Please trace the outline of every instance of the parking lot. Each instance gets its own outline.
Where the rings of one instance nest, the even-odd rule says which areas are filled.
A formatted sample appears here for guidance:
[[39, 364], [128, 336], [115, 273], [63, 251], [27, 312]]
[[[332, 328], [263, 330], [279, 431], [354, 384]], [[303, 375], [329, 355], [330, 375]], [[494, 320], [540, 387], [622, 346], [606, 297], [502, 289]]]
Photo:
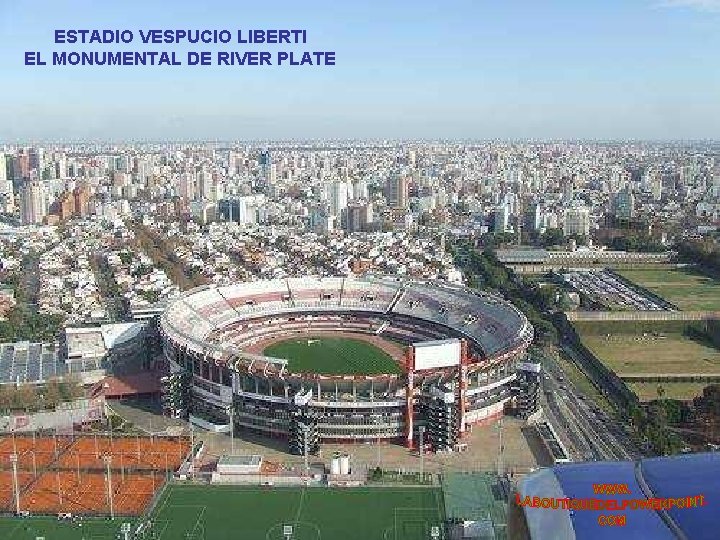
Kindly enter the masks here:
[[672, 306], [662, 300], [643, 293], [627, 284], [624, 280], [608, 270], [596, 270], [575, 270], [566, 272], [561, 275], [564, 285], [588, 299], [602, 309], [621, 311], [655, 311], [672, 310]]

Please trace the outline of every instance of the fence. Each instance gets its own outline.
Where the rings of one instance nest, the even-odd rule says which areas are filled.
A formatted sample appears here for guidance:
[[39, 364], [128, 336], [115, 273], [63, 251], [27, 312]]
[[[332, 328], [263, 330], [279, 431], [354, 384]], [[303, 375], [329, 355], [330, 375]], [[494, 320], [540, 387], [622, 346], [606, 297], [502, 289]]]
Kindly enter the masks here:
[[63, 435], [45, 436], [12, 434], [0, 436], [0, 481], [3, 487], [0, 491], [0, 509], [11, 513], [17, 509], [14, 493], [15, 479], [12, 472], [13, 460], [17, 463], [17, 484], [20, 495], [19, 504], [21, 511], [44, 514], [68, 513], [88, 515], [109, 514], [134, 516], [142, 514], [166, 480], [186, 459], [190, 448], [190, 440], [183, 437], [122, 437], [103, 435]]

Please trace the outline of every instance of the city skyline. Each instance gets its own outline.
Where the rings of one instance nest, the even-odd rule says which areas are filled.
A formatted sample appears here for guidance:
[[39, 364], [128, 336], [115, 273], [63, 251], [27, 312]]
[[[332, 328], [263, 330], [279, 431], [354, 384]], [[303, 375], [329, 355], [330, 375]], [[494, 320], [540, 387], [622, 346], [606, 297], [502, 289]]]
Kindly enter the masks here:
[[[460, 2], [453, 6], [399, 3], [350, 6], [319, 2], [301, 6], [276, 1], [270, 8], [245, 6], [240, 17], [228, 2], [214, 1], [210, 9], [179, 1], [170, 14], [155, 2], [132, 2], [119, 6], [99, 6], [86, 2], [71, 2], [73, 9], [48, 3], [7, 5], [0, 19], [0, 76], [9, 83], [0, 92], [4, 121], [0, 122], [1, 142], [53, 140], [308, 140], [312, 139], [605, 140], [706, 140], [720, 137], [719, 79], [716, 68], [718, 3], [710, 1], [637, 1], [577, 5], [564, 1], [541, 3], [515, 2], [510, 5]], [[255, 67], [161, 68], [139, 67], [32, 67], [23, 65], [24, 50], [52, 51], [54, 28], [191, 28], [307, 28], [306, 50], [336, 50], [338, 65], [299, 68]], [[244, 50], [242, 45], [208, 47], [212, 50]]]

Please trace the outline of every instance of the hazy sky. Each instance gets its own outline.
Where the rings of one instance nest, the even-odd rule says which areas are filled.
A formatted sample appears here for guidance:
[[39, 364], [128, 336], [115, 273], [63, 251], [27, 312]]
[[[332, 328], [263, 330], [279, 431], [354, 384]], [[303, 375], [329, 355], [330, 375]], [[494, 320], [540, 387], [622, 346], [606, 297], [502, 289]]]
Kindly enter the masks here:
[[[359, 1], [125, 0], [121, 2], [90, 0], [0, 0], [0, 141], [12, 142], [18, 139], [224, 139], [354, 137], [400, 138], [720, 138], [720, 0], [575, 0]], [[30, 67], [24, 66], [24, 50], [41, 50], [48, 61], [51, 50], [91, 50], [89, 46], [53, 44], [54, 28], [127, 28], [135, 31], [148, 28], [305, 28], [309, 42], [292, 50], [336, 50], [337, 66], [329, 67]], [[203, 47], [208, 50], [243, 50], [262, 46], [225, 45]], [[135, 49], [185, 50], [173, 45], [134, 45]], [[114, 46], [95, 46], [95, 50], [119, 50]], [[282, 46], [264, 46], [274, 52]]]

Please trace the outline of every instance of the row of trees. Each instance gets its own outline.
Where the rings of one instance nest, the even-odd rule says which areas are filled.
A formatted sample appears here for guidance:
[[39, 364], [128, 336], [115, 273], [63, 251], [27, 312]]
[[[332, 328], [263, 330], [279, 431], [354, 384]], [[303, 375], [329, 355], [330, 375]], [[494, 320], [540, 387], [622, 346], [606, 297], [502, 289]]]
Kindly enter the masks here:
[[[680, 401], [668, 399], [657, 399], [644, 406], [632, 405], [628, 412], [628, 419], [638, 441], [648, 451], [656, 455], [671, 455], [680, 452], [685, 445], [682, 439], [671, 427], [687, 420], [689, 413], [688, 407]], [[657, 392], [661, 394], [660, 387]]]
[[676, 246], [679, 260], [683, 262], [697, 264], [715, 272], [720, 272], [720, 246], [714, 239], [705, 239], [703, 240], [697, 240], [682, 242]]
[[0, 385], [0, 411], [5, 413], [15, 411], [37, 412], [43, 410], [53, 409], [60, 403], [73, 400], [83, 396], [83, 390], [78, 380], [73, 377], [69, 377], [63, 380], [52, 379], [43, 386], [39, 387], [29, 384], [24, 384], [17, 386], [10, 384]]
[[175, 255], [173, 243], [171, 240], [141, 224], [135, 223], [135, 239], [140, 250], [144, 251], [158, 267], [165, 271], [172, 280], [179, 286], [182, 291], [205, 284], [207, 281], [203, 276], [196, 272], [192, 272], [185, 268], [184, 263]]
[[467, 244], [458, 244], [456, 248], [456, 255], [465, 262], [466, 268], [469, 272], [468, 283], [471, 287], [490, 289], [501, 293], [518, 307], [528, 318], [535, 328], [538, 341], [542, 346], [557, 342], [558, 335], [554, 325], [543, 313], [548, 313], [556, 309], [564, 309], [563, 296], [557, 288], [549, 285], [541, 286], [537, 283], [527, 282], [520, 276], [509, 270], [497, 259], [492, 249], [480, 252]]
[[614, 250], [636, 252], [657, 253], [667, 251], [667, 246], [658, 240], [653, 238], [646, 234], [631, 233], [621, 236], [616, 236], [610, 240], [609, 247]]
[[666, 455], [678, 453], [685, 447], [685, 443], [675, 429], [693, 427], [697, 433], [702, 433], [705, 439], [712, 442], [717, 441], [720, 436], [720, 385], [716, 384], [706, 386], [702, 395], [694, 398], [692, 405], [682, 401], [663, 398], [664, 392], [662, 385], [658, 385], [658, 399], [650, 402], [644, 406], [637, 405], [630, 407], [628, 414], [630, 422], [640, 440], [649, 450], [658, 455]]
[[720, 441], [720, 384], [714, 384], [705, 387], [702, 396], [696, 397], [693, 401], [693, 405], [694, 423], [703, 429], [708, 440], [716, 444]]

